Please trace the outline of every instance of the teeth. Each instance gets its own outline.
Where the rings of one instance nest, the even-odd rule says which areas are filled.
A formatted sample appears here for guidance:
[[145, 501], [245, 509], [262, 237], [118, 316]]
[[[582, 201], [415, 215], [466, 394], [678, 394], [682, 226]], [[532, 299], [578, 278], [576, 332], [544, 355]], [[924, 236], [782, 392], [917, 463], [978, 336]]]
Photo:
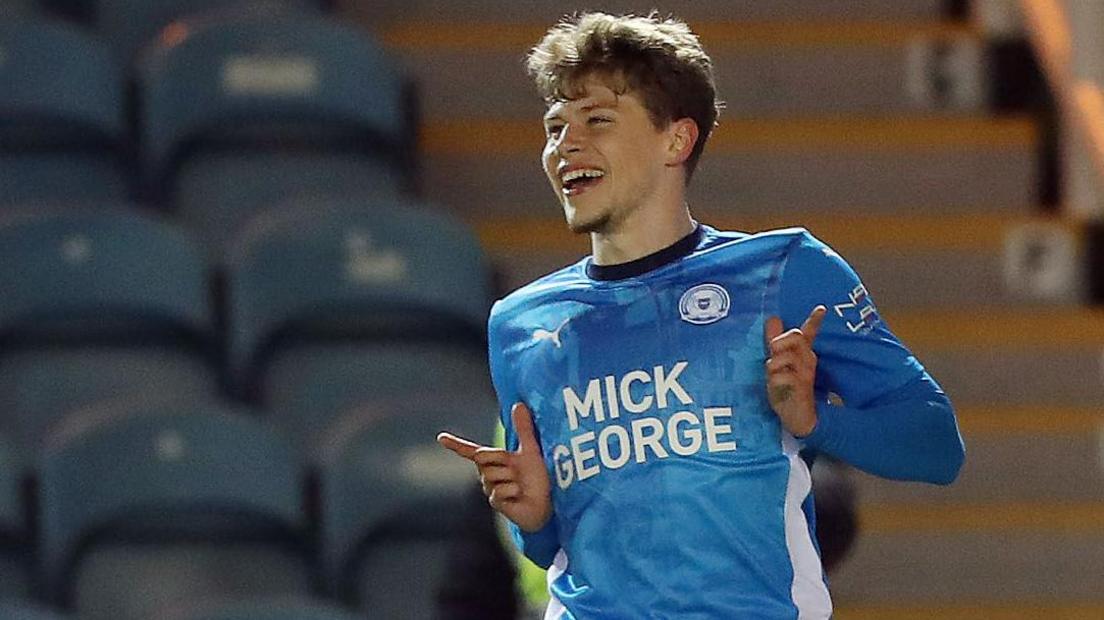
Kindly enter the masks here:
[[566, 173], [562, 177], [562, 181], [566, 183], [583, 177], [592, 178], [596, 178], [604, 176], [604, 172], [592, 169], [577, 169]]

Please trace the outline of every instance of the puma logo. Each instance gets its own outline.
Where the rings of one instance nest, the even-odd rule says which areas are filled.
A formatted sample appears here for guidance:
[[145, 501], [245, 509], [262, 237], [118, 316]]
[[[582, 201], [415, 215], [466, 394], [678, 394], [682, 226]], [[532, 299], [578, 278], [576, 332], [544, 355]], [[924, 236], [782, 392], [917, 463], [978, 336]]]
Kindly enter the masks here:
[[556, 348], [561, 348], [562, 344], [560, 338], [560, 333], [564, 326], [571, 320], [568, 318], [563, 321], [555, 330], [551, 331], [542, 328], [534, 331], [532, 337], [533, 341], [546, 340], [551, 340]]

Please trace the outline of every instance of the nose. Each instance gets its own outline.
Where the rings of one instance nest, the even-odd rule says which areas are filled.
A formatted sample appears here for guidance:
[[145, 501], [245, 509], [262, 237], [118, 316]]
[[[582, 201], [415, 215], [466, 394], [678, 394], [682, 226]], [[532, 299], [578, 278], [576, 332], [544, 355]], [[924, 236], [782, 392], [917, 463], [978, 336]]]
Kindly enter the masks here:
[[567, 124], [562, 128], [557, 145], [557, 149], [561, 154], [577, 152], [581, 150], [584, 139], [583, 132], [580, 126], [572, 124]]

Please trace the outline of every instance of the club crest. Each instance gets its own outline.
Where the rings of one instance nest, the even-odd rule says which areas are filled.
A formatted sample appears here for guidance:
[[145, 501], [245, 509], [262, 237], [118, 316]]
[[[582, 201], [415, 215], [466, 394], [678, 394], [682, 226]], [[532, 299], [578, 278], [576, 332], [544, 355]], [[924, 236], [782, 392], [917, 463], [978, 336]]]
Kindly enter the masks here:
[[686, 291], [682, 296], [679, 303], [679, 309], [682, 320], [698, 325], [710, 324], [727, 316], [730, 306], [730, 297], [726, 290], [718, 284], [707, 283], [694, 286]]

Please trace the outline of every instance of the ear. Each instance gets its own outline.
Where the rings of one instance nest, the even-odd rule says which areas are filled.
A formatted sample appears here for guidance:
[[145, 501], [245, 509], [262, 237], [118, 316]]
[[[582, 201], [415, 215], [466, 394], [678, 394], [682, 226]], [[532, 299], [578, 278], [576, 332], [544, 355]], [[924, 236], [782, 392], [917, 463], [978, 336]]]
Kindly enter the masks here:
[[668, 166], [680, 166], [690, 157], [699, 135], [699, 130], [696, 123], [693, 119], [686, 117], [671, 122], [667, 130], [669, 140], [668, 145]]

